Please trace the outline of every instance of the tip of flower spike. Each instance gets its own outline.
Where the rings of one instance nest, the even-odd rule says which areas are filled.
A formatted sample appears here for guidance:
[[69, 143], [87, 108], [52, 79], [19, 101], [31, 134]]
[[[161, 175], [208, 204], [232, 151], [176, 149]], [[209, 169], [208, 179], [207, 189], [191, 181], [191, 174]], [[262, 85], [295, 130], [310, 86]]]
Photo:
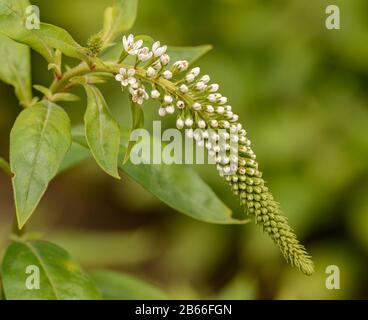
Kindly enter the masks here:
[[312, 261], [309, 265], [307, 265], [301, 270], [304, 274], [309, 276], [313, 274], [315, 270], [314, 269], [314, 265]]
[[315, 269], [314, 263], [311, 257], [310, 256], [306, 256], [303, 260], [299, 261], [298, 265], [296, 267], [302, 272], [306, 275], [310, 276], [311, 275], [314, 273]]

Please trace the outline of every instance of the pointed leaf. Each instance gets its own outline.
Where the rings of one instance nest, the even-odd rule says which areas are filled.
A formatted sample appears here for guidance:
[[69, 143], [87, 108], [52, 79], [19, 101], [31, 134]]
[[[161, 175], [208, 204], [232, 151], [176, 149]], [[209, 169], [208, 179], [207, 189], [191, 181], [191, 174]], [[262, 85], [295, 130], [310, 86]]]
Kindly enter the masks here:
[[5, 36], [0, 33], [0, 80], [1, 80], [13, 86], [16, 94], [22, 105], [26, 105], [30, 103], [32, 99], [31, 84], [30, 52], [29, 47], [18, 43]]
[[104, 24], [102, 34], [102, 39], [104, 44], [107, 45], [114, 41], [117, 36], [130, 29], [133, 25], [135, 21], [137, 13], [138, 0], [116, 0], [113, 6], [106, 8], [104, 16]]
[[85, 127], [85, 133], [89, 147], [96, 161], [105, 172], [116, 178], [119, 178], [118, 167], [118, 157], [120, 141], [120, 131], [118, 123], [114, 120], [109, 111], [104, 98], [99, 89], [91, 85], [84, 85], [87, 95], [87, 109], [84, 117]]
[[48, 102], [38, 104], [23, 111], [18, 117], [12, 129], [10, 136], [10, 161], [11, 169], [14, 174], [13, 181], [13, 187], [17, 216], [19, 227], [23, 226], [32, 214], [47, 188], [48, 184], [57, 172], [61, 162], [69, 148], [71, 142], [70, 121], [64, 110], [55, 104]]
[[[101, 299], [100, 293], [92, 279], [80, 269], [78, 265], [71, 261], [68, 253], [63, 249], [51, 243], [43, 241], [17, 241], [10, 245], [5, 254], [1, 269], [1, 273], [3, 281], [4, 293], [7, 300], [94, 300]], [[28, 286], [39, 284], [39, 289], [33, 289]], [[39, 282], [37, 277], [39, 271]]]
[[171, 59], [169, 64], [173, 64], [175, 61], [182, 60], [186, 60], [191, 64], [192, 64], [206, 54], [211, 50], [212, 50], [212, 46], [210, 45], [200, 45], [202, 46], [188, 47], [179, 47], [169, 46], [167, 52]]
[[136, 165], [129, 162], [119, 167], [147, 190], [169, 206], [180, 212], [198, 220], [211, 223], [226, 224], [235, 224], [244, 222], [232, 218], [232, 212], [216, 195], [213, 191], [198, 175], [198, 174], [186, 165], [145, 164]]
[[57, 93], [52, 96], [52, 101], [56, 102], [60, 101], [67, 102], [72, 102], [80, 100], [80, 98], [76, 95], [69, 93]]
[[[148, 191], [170, 207], [194, 219], [206, 222], [220, 224], [241, 224], [248, 223], [248, 220], [238, 220], [232, 217], [232, 212], [218, 197], [214, 192], [200, 177], [196, 172], [189, 167], [184, 165], [169, 165], [163, 164], [157, 165], [149, 164], [135, 165], [128, 161], [126, 164], [119, 163], [119, 168], [125, 172]], [[73, 141], [81, 146], [88, 147], [84, 137], [79, 130], [75, 130], [73, 136]], [[126, 152], [126, 148], [121, 145], [120, 156], [123, 157]], [[69, 163], [70, 167], [73, 164]]]
[[108, 271], [94, 271], [91, 275], [101, 292], [105, 300], [163, 300], [168, 299], [168, 296], [160, 289], [151, 284], [132, 276], [126, 274]]
[[50, 24], [40, 23], [39, 29], [33, 28], [27, 28], [26, 22], [29, 17], [27, 14], [26, 9], [31, 4], [26, 0], [0, 0], [0, 31], [9, 37], [18, 42], [28, 45], [43, 56], [48, 62], [52, 63], [56, 61], [55, 53], [54, 49], [58, 49], [67, 56], [88, 61], [86, 50], [77, 43], [68, 32], [61, 28]]
[[52, 93], [50, 89], [44, 86], [40, 85], [33, 85], [33, 88], [41, 93], [46, 97], [48, 98], [48, 99], [52, 97]]

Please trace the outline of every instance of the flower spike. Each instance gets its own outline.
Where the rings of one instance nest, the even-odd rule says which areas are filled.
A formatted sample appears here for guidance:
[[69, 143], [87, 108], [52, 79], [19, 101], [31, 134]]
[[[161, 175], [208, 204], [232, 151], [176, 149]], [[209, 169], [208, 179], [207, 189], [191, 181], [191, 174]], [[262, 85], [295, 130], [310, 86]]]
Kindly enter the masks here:
[[[162, 99], [158, 112], [160, 116], [172, 115], [175, 111], [179, 112], [176, 122], [176, 128], [181, 129], [186, 128], [186, 136], [195, 139], [198, 145], [206, 147], [210, 156], [214, 157], [219, 175], [224, 178], [247, 212], [253, 219], [270, 237], [279, 248], [285, 258], [290, 264], [309, 276], [314, 270], [313, 262], [303, 245], [299, 243], [293, 230], [289, 225], [286, 217], [282, 214], [279, 204], [275, 201], [264, 180], [246, 131], [239, 121], [239, 116], [233, 112], [232, 108], [228, 103], [228, 98], [219, 93], [219, 84], [210, 82], [210, 76], [206, 75], [200, 76], [201, 71], [199, 67], [195, 67], [188, 72], [178, 82], [171, 82], [172, 78], [189, 67], [188, 61], [182, 60], [175, 62], [169, 67], [170, 56], [166, 52], [168, 47], [158, 41], [153, 44], [151, 51], [145, 47], [141, 49], [142, 40], [135, 42], [133, 34], [123, 38], [123, 46], [126, 53], [137, 56], [139, 61], [150, 61], [145, 67], [122, 68], [116, 76], [116, 80], [123, 86], [128, 86], [131, 97], [134, 102], [141, 104], [150, 97], [147, 93], [142, 81], [152, 85], [151, 98], [156, 99]], [[236, 155], [231, 152], [236, 148]], [[227, 138], [226, 143], [220, 141]], [[223, 130], [217, 133], [219, 129]]]

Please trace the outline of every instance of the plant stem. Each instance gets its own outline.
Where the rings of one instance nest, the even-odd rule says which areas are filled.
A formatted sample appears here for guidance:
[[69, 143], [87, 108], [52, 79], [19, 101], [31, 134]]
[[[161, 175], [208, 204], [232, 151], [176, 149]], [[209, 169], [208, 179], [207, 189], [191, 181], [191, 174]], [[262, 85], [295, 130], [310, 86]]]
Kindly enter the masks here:
[[12, 232], [13, 235], [15, 235], [19, 237], [23, 236], [26, 232], [26, 226], [22, 226], [24, 227], [21, 229], [19, 229], [17, 221], [17, 220], [16, 216], [13, 221]]
[[8, 162], [2, 158], [0, 156], [0, 169], [2, 169], [10, 178], [12, 177], [12, 173]]
[[120, 68], [135, 68], [136, 72], [136, 76], [140, 78], [145, 81], [161, 87], [173, 95], [176, 96], [185, 101], [190, 105], [193, 104], [193, 97], [188, 94], [184, 94], [180, 92], [176, 84], [162, 77], [152, 78], [147, 77], [145, 69], [143, 68], [133, 66], [124, 64], [120, 64], [115, 62], [107, 62], [99, 63], [95, 62], [92, 69], [86, 62], [81, 62], [80, 64], [64, 73], [61, 79], [55, 79], [49, 88], [52, 94], [58, 93], [70, 88], [71, 86], [70, 81], [75, 77], [81, 76], [94, 73], [101, 72], [113, 74], [119, 73]]

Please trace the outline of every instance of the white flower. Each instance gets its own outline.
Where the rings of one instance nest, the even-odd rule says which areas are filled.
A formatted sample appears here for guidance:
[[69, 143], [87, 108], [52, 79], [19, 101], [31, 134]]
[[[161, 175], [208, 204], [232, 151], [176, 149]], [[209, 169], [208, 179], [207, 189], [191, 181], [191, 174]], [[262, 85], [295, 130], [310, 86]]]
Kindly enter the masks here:
[[186, 93], [189, 91], [188, 87], [184, 84], [182, 84], [179, 89], [181, 91], [179, 92]]
[[185, 118], [185, 124], [187, 127], [191, 127], [193, 124], [193, 120], [191, 118], [187, 118], [186, 120]]
[[179, 130], [184, 128], [184, 124], [185, 124], [183, 119], [179, 118], [178, 118], [176, 122], [176, 126]]
[[166, 45], [161, 47], [161, 45], [159, 41], [158, 41], [154, 43], [152, 47], [152, 51], [155, 57], [159, 57], [165, 53], [166, 53], [167, 49], [167, 47]]
[[199, 75], [200, 71], [200, 68], [198, 67], [193, 68], [190, 72], [190, 73], [194, 75], [195, 77]]
[[164, 102], [168, 104], [172, 103], [173, 101], [173, 100], [172, 96], [169, 95], [165, 95], [164, 98]]
[[218, 103], [221, 105], [223, 105], [227, 103], [228, 99], [225, 97], [220, 97]]
[[236, 121], [235, 122], [239, 120], [239, 116], [237, 114], [233, 114], [232, 121]]
[[156, 70], [160, 70], [162, 68], [162, 64], [161, 64], [160, 60], [156, 60], [152, 65], [152, 67]]
[[230, 134], [229, 133], [225, 131], [226, 132], [222, 131], [220, 133], [221, 138], [225, 140], [228, 140], [230, 136]]
[[201, 104], [197, 102], [195, 102], [192, 107], [193, 107], [194, 110], [197, 111], [201, 110]]
[[220, 106], [219, 105], [216, 109], [216, 112], [219, 114], [223, 114], [225, 111], [224, 107]]
[[194, 131], [194, 139], [197, 141], [201, 141], [202, 139], [202, 137], [201, 130], [197, 129]]
[[207, 75], [205, 75], [201, 77], [203, 78], [199, 79], [206, 84], [210, 81], [210, 77]]
[[139, 85], [139, 82], [137, 81], [135, 82], [134, 82], [130, 84], [130, 88], [134, 89], [138, 89]]
[[209, 100], [207, 101], [214, 102], [217, 100], [217, 99], [215, 95], [216, 94], [211, 94], [209, 95], [208, 95], [207, 99]]
[[195, 76], [194, 74], [190, 73], [188, 73], [185, 78], [188, 83], [190, 83], [194, 81], [196, 77]]
[[223, 121], [222, 126], [226, 129], [230, 128], [230, 123], [227, 121]]
[[221, 165], [222, 164], [224, 165], [229, 164], [230, 160], [228, 157], [224, 156], [225, 157], [222, 157]]
[[152, 77], [156, 75], [156, 71], [153, 67], [149, 67], [146, 72], [146, 76], [148, 77]]
[[202, 91], [206, 88], [206, 84], [202, 81], [198, 81], [200, 82], [196, 83], [196, 88], [198, 91]]
[[212, 132], [211, 135], [211, 139], [214, 141], [218, 141], [220, 137], [219, 136], [216, 132]]
[[233, 125], [230, 126], [230, 133], [234, 134], [237, 133], [238, 129], [237, 131], [237, 126], [233, 124]]
[[170, 105], [165, 108], [167, 114], [173, 114], [175, 111], [175, 107], [172, 105]]
[[226, 111], [225, 116], [228, 118], [232, 118], [233, 116], [233, 112], [231, 111]]
[[158, 112], [161, 117], [164, 117], [166, 114], [166, 109], [164, 107], [160, 107]]
[[144, 48], [139, 49], [138, 54], [138, 59], [143, 62], [147, 61], [152, 58], [153, 54], [149, 49], [148, 47], [144, 47]]
[[217, 84], [212, 84], [208, 86], [208, 88], [209, 92], [214, 93], [218, 91], [219, 89], [219, 85]]
[[242, 136], [239, 138], [239, 142], [242, 144], [245, 144], [246, 140], [247, 140], [246, 137]]
[[157, 90], [152, 90], [151, 93], [151, 97], [154, 99], [156, 99], [160, 97], [160, 92]]
[[213, 128], [217, 128], [218, 126], [218, 121], [216, 120], [210, 120], [210, 126]]
[[193, 138], [194, 134], [194, 133], [193, 129], [186, 129], [185, 132], [187, 137], [191, 139]]
[[209, 104], [206, 108], [206, 112], [209, 113], [213, 113], [214, 111], [214, 107], [210, 105]]
[[142, 105], [145, 99], [146, 101], [149, 97], [149, 96], [143, 87], [135, 89], [131, 88], [130, 87], [130, 92], [132, 96], [132, 101], [137, 104]]
[[230, 135], [230, 138], [231, 142], [236, 143], [239, 141], [239, 137], [236, 135]]
[[171, 79], [173, 76], [172, 72], [168, 70], [167, 70], [163, 72], [163, 77], [166, 79]]
[[119, 72], [120, 73], [115, 76], [115, 79], [121, 83], [121, 85], [125, 87], [129, 85], [132, 86], [134, 86], [137, 82], [136, 78], [134, 77], [135, 73], [135, 70], [131, 68], [131, 69], [120, 68]]
[[203, 120], [199, 120], [197, 124], [200, 129], [202, 129], [206, 128], [206, 122]]
[[131, 33], [128, 37], [124, 36], [122, 41], [123, 43], [124, 50], [129, 54], [132, 55], [136, 55], [141, 47], [143, 43], [143, 40], [139, 40], [136, 42], [135, 43], [134, 37]]
[[177, 107], [180, 109], [184, 109], [185, 108], [185, 104], [184, 101], [180, 100], [178, 101], [177, 102]]
[[203, 131], [202, 135], [203, 139], [208, 139], [209, 138], [209, 134], [207, 130]]
[[169, 64], [170, 60], [170, 56], [167, 54], [163, 54], [162, 56], [161, 54], [160, 60], [162, 64], [163, 65], [165, 66]]
[[206, 142], [205, 146], [209, 151], [212, 147], [212, 144], [210, 142]]
[[188, 69], [189, 65], [188, 61], [184, 60], [178, 60], [180, 61], [176, 61], [173, 65], [174, 68], [179, 71], [179, 72], [184, 71]]

